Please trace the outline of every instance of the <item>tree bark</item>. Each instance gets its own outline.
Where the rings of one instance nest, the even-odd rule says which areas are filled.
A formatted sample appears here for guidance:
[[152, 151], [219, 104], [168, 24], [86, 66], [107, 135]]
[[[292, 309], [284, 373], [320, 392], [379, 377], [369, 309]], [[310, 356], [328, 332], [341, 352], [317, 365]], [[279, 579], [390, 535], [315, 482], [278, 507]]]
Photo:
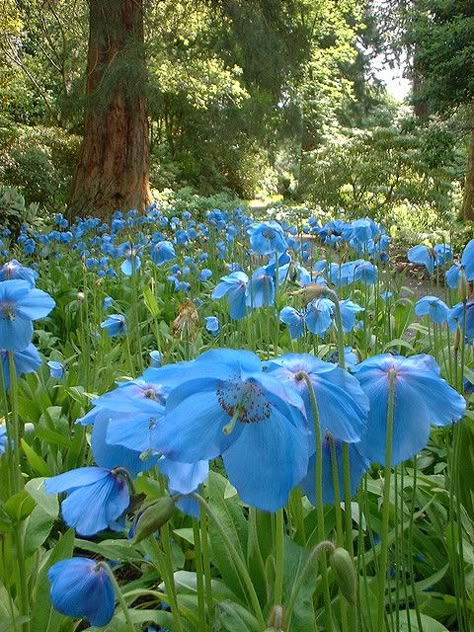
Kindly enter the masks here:
[[69, 216], [96, 216], [107, 218], [115, 210], [145, 209], [151, 200], [149, 184], [149, 142], [145, 98], [146, 71], [144, 52], [143, 0], [89, 0], [89, 37], [86, 94], [87, 101], [84, 135], [71, 193], [69, 208]]
[[462, 214], [465, 221], [474, 221], [474, 127], [471, 131], [469, 154], [465, 180]]

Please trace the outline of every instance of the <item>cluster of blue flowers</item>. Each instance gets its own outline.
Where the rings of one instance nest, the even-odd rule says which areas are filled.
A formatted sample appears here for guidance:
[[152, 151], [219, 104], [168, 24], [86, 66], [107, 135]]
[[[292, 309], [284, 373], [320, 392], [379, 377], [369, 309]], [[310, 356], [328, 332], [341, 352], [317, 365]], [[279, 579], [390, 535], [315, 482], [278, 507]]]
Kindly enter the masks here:
[[[78, 468], [47, 479], [44, 487], [49, 494], [62, 494], [61, 511], [64, 522], [86, 538], [106, 530], [125, 531], [129, 513], [134, 512], [134, 480], [155, 467], [164, 476], [180, 510], [199, 518], [198, 506], [192, 495], [207, 479], [211, 460], [222, 459], [228, 478], [245, 504], [273, 513], [286, 504], [293, 489], [300, 487], [311, 503], [317, 504], [316, 471], [322, 465], [322, 503], [331, 504], [344, 497], [343, 470], [347, 450], [349, 455], [350, 493], [355, 494], [362, 477], [374, 463], [396, 465], [418, 453], [427, 443], [431, 426], [447, 426], [462, 418], [467, 403], [442, 377], [434, 359], [427, 355], [405, 357], [382, 353], [362, 361], [348, 348], [344, 359], [349, 371], [308, 353], [284, 354], [265, 361], [247, 350], [213, 349], [190, 361], [161, 365], [161, 353], [151, 352], [151, 365], [142, 375], [93, 400], [91, 410], [76, 423], [91, 427], [90, 442], [95, 465]], [[389, 240], [383, 228], [366, 218], [351, 222], [333, 221], [321, 226], [311, 219], [303, 231], [311, 237], [303, 241], [294, 227], [272, 221], [254, 223], [242, 212], [209, 211], [205, 222], [197, 222], [188, 212], [170, 218], [153, 207], [145, 215], [116, 213], [109, 225], [97, 219], [79, 220], [72, 226], [61, 214], [56, 217], [56, 228], [47, 235], [21, 234], [19, 242], [25, 253], [39, 252], [43, 256], [63, 258], [65, 244], [81, 256], [85, 269], [99, 277], [134, 277], [146, 270], [163, 269], [163, 275], [174, 291], [188, 294], [193, 286], [205, 291], [215, 301], [226, 299], [231, 320], [241, 320], [254, 310], [266, 308], [274, 312], [284, 289], [292, 286], [295, 303], [279, 310], [279, 320], [287, 325], [291, 340], [309, 333], [324, 337], [337, 324], [340, 310], [342, 333], [349, 333], [361, 324], [358, 319], [365, 309], [348, 298], [339, 301], [332, 288], [355, 286], [366, 291], [380, 282], [378, 264], [387, 260]], [[41, 360], [32, 342], [34, 320], [47, 316], [55, 304], [49, 295], [35, 287], [36, 273], [14, 261], [0, 269], [0, 348], [5, 386], [9, 388], [10, 352], [18, 374], [36, 370]], [[86, 558], [75, 558], [54, 564], [49, 572], [52, 602], [59, 611], [72, 616], [85, 616], [94, 625], [106, 625], [113, 616], [115, 601], [113, 585], [105, 565]], [[474, 301], [464, 301], [451, 308], [435, 296], [425, 296], [416, 303], [416, 314], [464, 331], [468, 341], [474, 341]], [[442, 243], [432, 248], [417, 246], [409, 252], [409, 260], [425, 266], [431, 274], [453, 262], [451, 249]], [[474, 280], [474, 240], [466, 247], [459, 264], [453, 264], [445, 276], [450, 288]], [[109, 314], [100, 326], [112, 337], [127, 334], [127, 322], [123, 314]], [[232, 249], [239, 238], [247, 250], [248, 269], [232, 261]], [[209, 256], [218, 257], [223, 275], [212, 290], [213, 271], [206, 267]], [[386, 441], [391, 387], [393, 391], [393, 435], [388, 456]], [[217, 316], [204, 317], [205, 328], [213, 338], [222, 328]], [[325, 246], [326, 259], [313, 261], [313, 237]], [[52, 377], [61, 380], [65, 369], [60, 362], [49, 360]], [[103, 306], [108, 311], [114, 304], [114, 298], [105, 296]], [[202, 248], [214, 236], [212, 256]], [[8, 448], [0, 427], [0, 453]], [[332, 251], [337, 250], [337, 261], [330, 260]]]

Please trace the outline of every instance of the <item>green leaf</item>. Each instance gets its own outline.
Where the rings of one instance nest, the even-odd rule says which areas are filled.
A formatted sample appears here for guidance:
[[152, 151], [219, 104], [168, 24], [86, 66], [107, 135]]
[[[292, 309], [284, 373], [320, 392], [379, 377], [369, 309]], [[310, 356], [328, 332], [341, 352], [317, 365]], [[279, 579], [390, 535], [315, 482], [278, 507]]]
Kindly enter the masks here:
[[416, 610], [402, 611], [399, 616], [399, 623], [398, 632], [447, 632], [448, 629], [438, 621], [424, 614], [417, 615], [421, 618], [422, 627], [419, 628]]
[[51, 515], [40, 506], [36, 506], [31, 514], [26, 520], [25, 545], [25, 558], [28, 558], [36, 552], [46, 540], [55, 522], [55, 517]]
[[[313, 564], [299, 592], [293, 613], [292, 620], [291, 629], [298, 630], [305, 630], [305, 632], [310, 632], [316, 629], [315, 615], [312, 596], [316, 587], [317, 569], [317, 564]], [[307, 549], [298, 545], [285, 536], [284, 545], [284, 557], [283, 600], [286, 604], [290, 597], [295, 580], [301, 573], [306, 563], [310, 553]]]
[[27, 491], [24, 490], [12, 496], [8, 499], [4, 505], [4, 510], [12, 520], [20, 522], [30, 515], [36, 504], [34, 500]]
[[35, 452], [28, 444], [24, 439], [21, 439], [21, 443], [24, 453], [29, 464], [34, 471], [41, 476], [46, 477], [52, 476], [48, 466], [42, 457]]
[[[2, 623], [7, 620], [13, 615], [15, 618], [18, 614], [17, 609], [11, 598], [7, 589], [1, 581], [0, 584], [0, 620]], [[6, 631], [9, 628], [5, 628]]]
[[187, 528], [182, 528], [173, 530], [173, 534], [178, 537], [179, 537], [188, 542], [192, 545], [194, 546], [194, 533], [193, 528], [189, 527]]
[[[196, 572], [180, 570], [174, 573], [174, 578], [177, 591], [179, 594], [184, 593], [198, 595]], [[225, 600], [229, 600], [236, 601], [235, 596], [222, 580], [216, 578], [211, 580], [212, 592], [213, 598], [218, 601]], [[159, 585], [159, 590], [165, 592], [165, 585], [164, 582]]]
[[120, 540], [105, 540], [102, 542], [89, 542], [89, 541], [76, 538], [74, 542], [75, 547], [98, 554], [106, 558], [117, 560], [124, 562], [143, 562], [143, 554], [139, 552], [132, 542], [126, 539]]
[[148, 310], [152, 316], [156, 319], [160, 316], [160, 309], [155, 295], [151, 288], [147, 286], [148, 287], [144, 287], [143, 294], [145, 304]]
[[49, 494], [45, 492], [44, 485], [45, 477], [32, 479], [26, 483], [25, 488], [29, 495], [33, 498], [37, 505], [41, 507], [48, 515], [55, 519], [58, 517], [59, 511], [59, 504], [56, 494]]
[[262, 632], [258, 622], [253, 615], [240, 604], [230, 601], [221, 601], [216, 608], [216, 629], [223, 630], [230, 632]]
[[383, 352], [385, 352], [389, 349], [396, 347], [402, 347], [414, 352], [414, 348], [411, 344], [406, 341], [402, 339], [395, 339], [383, 346]]
[[[215, 472], [210, 472], [207, 485], [210, 503], [212, 508], [235, 547], [243, 562], [246, 563], [247, 553], [247, 522], [243, 514], [237, 495], [230, 498], [224, 498], [227, 481], [223, 476]], [[209, 531], [212, 560], [219, 570], [225, 582], [237, 596], [244, 599], [245, 595], [239, 575], [236, 569], [219, 530], [212, 519], [209, 519]]]

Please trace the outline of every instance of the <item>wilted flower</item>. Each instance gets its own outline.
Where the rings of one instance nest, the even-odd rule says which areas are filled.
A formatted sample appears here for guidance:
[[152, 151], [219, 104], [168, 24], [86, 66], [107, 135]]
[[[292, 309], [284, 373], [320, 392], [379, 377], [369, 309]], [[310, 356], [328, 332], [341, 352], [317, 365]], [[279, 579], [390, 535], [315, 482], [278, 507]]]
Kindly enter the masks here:
[[174, 335], [178, 335], [181, 337], [189, 339], [194, 338], [199, 329], [199, 314], [194, 302], [190, 300], [187, 300], [178, 307], [178, 314], [171, 324], [171, 330]]

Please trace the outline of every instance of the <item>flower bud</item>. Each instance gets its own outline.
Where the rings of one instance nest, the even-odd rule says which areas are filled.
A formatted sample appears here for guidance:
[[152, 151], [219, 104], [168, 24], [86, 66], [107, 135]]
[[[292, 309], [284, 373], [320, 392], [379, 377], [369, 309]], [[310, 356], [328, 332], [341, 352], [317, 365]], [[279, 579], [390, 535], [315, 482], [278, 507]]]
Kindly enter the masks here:
[[467, 300], [469, 293], [469, 284], [466, 278], [465, 274], [464, 269], [461, 268], [458, 281], [458, 286], [460, 301], [463, 302]]
[[175, 500], [169, 496], [164, 496], [155, 502], [150, 504], [138, 513], [136, 517], [133, 525], [130, 531], [130, 537], [133, 538], [135, 543], [139, 542], [161, 528], [171, 517], [175, 509]]
[[274, 605], [270, 613], [267, 626], [265, 632], [275, 631], [279, 631], [283, 632], [284, 618], [284, 611], [283, 606], [279, 605]]
[[331, 566], [336, 576], [340, 591], [351, 605], [355, 605], [356, 601], [357, 586], [354, 566], [352, 558], [348, 551], [341, 547], [337, 547], [329, 558]]

